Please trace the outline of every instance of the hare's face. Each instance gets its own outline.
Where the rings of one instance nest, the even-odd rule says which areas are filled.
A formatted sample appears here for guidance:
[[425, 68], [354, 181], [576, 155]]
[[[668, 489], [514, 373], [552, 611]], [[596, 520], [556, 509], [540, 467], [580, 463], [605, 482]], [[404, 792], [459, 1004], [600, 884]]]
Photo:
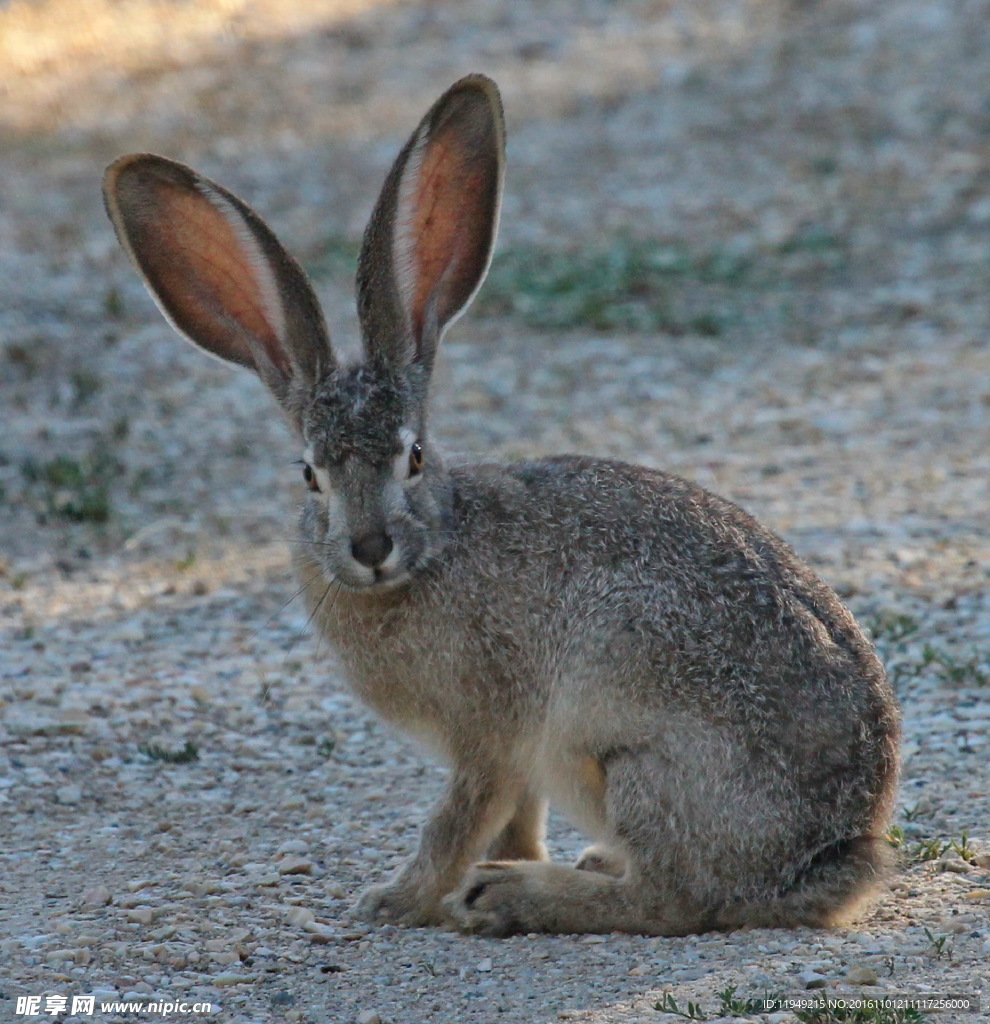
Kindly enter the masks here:
[[401, 375], [364, 367], [332, 372], [317, 388], [303, 417], [304, 475], [310, 491], [302, 516], [302, 541], [327, 578], [353, 589], [390, 589], [407, 582], [426, 566], [443, 544], [445, 515], [445, 477], [434, 453], [428, 447], [409, 383]]
[[165, 314], [182, 334], [212, 355], [257, 372], [302, 436], [306, 478], [311, 490], [302, 518], [302, 542], [328, 579], [356, 590], [396, 588], [427, 568], [450, 534], [451, 484], [424, 437], [426, 397], [436, 351], [445, 330], [467, 306], [487, 272], [497, 225], [504, 156], [504, 130], [500, 100], [494, 82], [475, 74], [457, 81], [428, 112], [397, 157], [385, 181], [365, 233], [357, 273], [358, 309], [365, 366], [341, 368], [315, 294], [303, 271], [260, 217], [237, 196], [182, 164], [147, 153], [122, 157], [108, 168], [103, 186], [107, 207], [122, 244]]

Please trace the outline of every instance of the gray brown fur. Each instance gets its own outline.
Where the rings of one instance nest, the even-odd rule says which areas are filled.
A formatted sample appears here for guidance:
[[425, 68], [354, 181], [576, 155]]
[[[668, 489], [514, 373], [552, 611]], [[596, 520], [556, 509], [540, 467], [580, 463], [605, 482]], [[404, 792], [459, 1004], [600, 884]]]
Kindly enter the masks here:
[[[300, 271], [245, 219], [255, 243], [229, 255], [234, 274], [257, 283], [257, 298], [221, 350], [205, 333], [191, 339], [214, 353], [282, 377], [269, 384], [304, 442], [320, 487], [303, 507], [298, 562], [321, 633], [335, 645], [357, 695], [387, 720], [417, 736], [448, 761], [449, 789], [424, 827], [418, 851], [393, 879], [364, 893], [359, 909], [368, 919], [413, 925], [446, 924], [481, 933], [626, 931], [669, 935], [746, 926], [831, 925], [848, 919], [879, 884], [890, 862], [884, 832], [892, 807], [898, 767], [898, 712], [881, 665], [847, 610], [790, 548], [737, 507], [680, 478], [617, 462], [572, 456], [523, 463], [446, 466], [426, 436], [427, 389], [435, 351], [444, 329], [470, 299], [485, 273], [495, 229], [504, 137], [497, 92], [488, 79], [472, 75], [445, 92], [407, 143], [386, 182], [364, 241], [359, 287], [366, 360], [361, 368], [337, 368], [321, 323], [305, 330], [279, 307], [280, 297], [309, 293]], [[107, 203], [128, 253], [151, 280], [117, 195], [126, 174], [129, 205], [141, 209], [141, 231], [186, 209], [154, 186], [158, 157], [119, 160], [107, 174]], [[555, 802], [597, 841], [573, 867], [548, 863], [543, 838], [547, 801]], [[201, 304], [243, 312], [243, 291], [224, 295], [222, 280]], [[202, 211], [238, 228], [245, 213], [227, 200]], [[360, 537], [389, 541], [374, 558], [355, 555]], [[207, 208], [219, 186], [194, 176]], [[165, 231], [165, 237], [195, 248], [195, 234]], [[162, 308], [189, 303], [158, 288]], [[257, 270], [258, 246], [276, 288]]]

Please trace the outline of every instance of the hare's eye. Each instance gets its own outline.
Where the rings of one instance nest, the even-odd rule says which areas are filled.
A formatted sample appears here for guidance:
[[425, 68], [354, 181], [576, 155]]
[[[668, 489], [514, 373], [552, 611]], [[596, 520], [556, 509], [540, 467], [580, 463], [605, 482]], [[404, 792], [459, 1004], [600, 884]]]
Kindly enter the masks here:
[[321, 489], [316, 479], [316, 476], [312, 468], [309, 464], [304, 464], [303, 473], [304, 479], [308, 486], [310, 491], [317, 493], [321, 493]]
[[421, 472], [423, 465], [424, 457], [422, 445], [417, 441], [412, 444], [409, 455], [409, 477], [415, 476]]

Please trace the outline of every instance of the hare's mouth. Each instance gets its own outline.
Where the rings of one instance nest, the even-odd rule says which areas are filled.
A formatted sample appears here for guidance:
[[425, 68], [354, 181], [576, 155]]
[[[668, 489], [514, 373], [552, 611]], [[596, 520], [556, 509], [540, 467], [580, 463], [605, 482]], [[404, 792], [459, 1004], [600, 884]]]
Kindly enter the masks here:
[[341, 584], [344, 589], [357, 592], [372, 593], [383, 592], [395, 589], [408, 583], [412, 575], [404, 566], [394, 566], [387, 568], [348, 567], [344, 570], [338, 570], [334, 575], [334, 579]]

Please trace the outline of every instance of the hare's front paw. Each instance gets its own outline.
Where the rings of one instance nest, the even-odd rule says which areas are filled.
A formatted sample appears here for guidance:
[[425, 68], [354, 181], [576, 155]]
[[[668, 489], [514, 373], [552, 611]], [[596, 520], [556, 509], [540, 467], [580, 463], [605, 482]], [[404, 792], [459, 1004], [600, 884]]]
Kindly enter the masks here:
[[603, 874], [617, 878], [623, 877], [626, 870], [626, 860], [622, 853], [604, 845], [596, 844], [585, 848], [574, 865], [576, 869]]
[[540, 929], [532, 919], [528, 896], [529, 880], [526, 867], [529, 862], [482, 862], [471, 866], [460, 887], [443, 900], [443, 908], [460, 930], [489, 936], [502, 937], [517, 933]]
[[393, 884], [369, 887], [363, 894], [355, 909], [355, 915], [370, 923], [382, 924], [387, 923], [413, 927], [421, 927], [441, 924], [445, 919], [437, 901], [426, 897], [415, 889], [405, 885]]

